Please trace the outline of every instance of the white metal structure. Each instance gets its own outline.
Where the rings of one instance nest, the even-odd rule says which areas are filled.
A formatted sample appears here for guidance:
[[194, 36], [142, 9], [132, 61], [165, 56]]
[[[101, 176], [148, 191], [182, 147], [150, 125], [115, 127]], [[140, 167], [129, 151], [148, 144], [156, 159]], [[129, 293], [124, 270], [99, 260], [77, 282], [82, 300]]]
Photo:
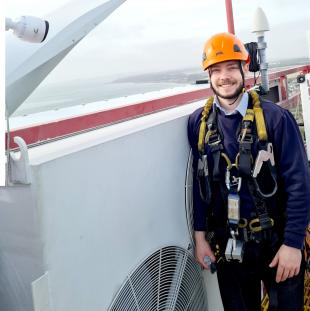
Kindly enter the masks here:
[[[116, 294], [129, 276], [141, 263], [160, 250], [172, 249], [175, 256], [167, 261], [167, 267], [171, 267], [178, 253], [187, 263], [184, 268], [176, 266], [171, 279], [158, 293], [158, 309], [162, 301], [166, 309], [174, 310], [181, 300], [190, 311], [206, 307], [206, 297], [203, 285], [192, 291], [192, 282], [183, 290], [186, 271], [196, 271], [196, 280], [203, 284], [200, 269], [193, 259], [190, 250], [192, 246], [186, 220], [185, 203], [185, 181], [188, 147], [185, 143], [187, 117], [194, 107], [187, 106], [86, 133], [33, 148], [28, 151], [23, 139], [15, 136], [14, 140], [20, 148], [20, 152], [11, 152], [8, 171], [11, 187], [0, 188], [0, 248], [1, 276], [0, 309], [8, 311], [61, 311], [106, 310], [113, 307], [112, 302], [117, 300]], [[11, 115], [14, 111], [73, 47], [92, 29], [126, 0], [94, 1], [70, 7], [69, 13], [65, 10], [48, 19], [51, 26], [48, 39], [40, 46], [27, 46], [22, 42], [7, 43], [6, 89], [6, 99], [7, 115]], [[188, 295], [188, 299], [182, 298], [179, 293]], [[168, 291], [171, 301], [164, 298]], [[176, 284], [173, 275], [179, 280]]]
[[[305, 75], [305, 80], [304, 82], [300, 84], [301, 96], [302, 107], [304, 116], [309, 116], [310, 114], [310, 74], [306, 74], [308, 75]], [[306, 117], [304, 117], [304, 125], [306, 140], [307, 142], [310, 142], [310, 119]], [[307, 143], [307, 151], [308, 159], [310, 159], [310, 148], [309, 143]]]
[[14, 38], [8, 37], [6, 56], [6, 107], [8, 117], [12, 114], [42, 81], [72, 49], [77, 44], [93, 29], [126, 0], [93, 0], [80, 2], [79, 6], [74, 3], [68, 3], [70, 10], [63, 9], [63, 11], [48, 18], [50, 26], [49, 34], [43, 44], [39, 45], [30, 45], [21, 41], [14, 42]]
[[[0, 189], [0, 233], [1, 264], [3, 268], [0, 285], [5, 290], [0, 298], [0, 310], [49, 310], [62, 311], [107, 310], [116, 294], [130, 273], [152, 254], [162, 248], [168, 246], [179, 247], [185, 251], [192, 248], [185, 212], [185, 180], [189, 149], [184, 140], [188, 114], [203, 103], [197, 103], [169, 110], [33, 148], [29, 149], [29, 168], [31, 172], [31, 184], [4, 188]], [[216, 286], [216, 280], [212, 280], [206, 287]]]

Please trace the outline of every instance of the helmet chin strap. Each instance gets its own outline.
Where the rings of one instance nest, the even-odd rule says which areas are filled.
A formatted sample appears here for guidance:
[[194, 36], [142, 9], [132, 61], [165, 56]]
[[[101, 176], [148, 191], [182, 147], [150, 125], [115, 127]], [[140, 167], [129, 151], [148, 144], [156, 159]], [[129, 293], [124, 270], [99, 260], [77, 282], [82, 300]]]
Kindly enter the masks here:
[[229, 103], [230, 106], [234, 105], [239, 98], [241, 94], [241, 92], [232, 103]]
[[[229, 98], [232, 99], [234, 99], [233, 102], [229, 103], [228, 105], [232, 106], [232, 104], [233, 106], [236, 102], [240, 97], [240, 96], [244, 91], [245, 90], [243, 86], [243, 88], [242, 91], [233, 98]], [[219, 95], [214, 88], [211, 82], [210, 81], [211, 88], [217, 97], [220, 104], [221, 102], [221, 100], [219, 100], [223, 98], [219, 96]]]
[[[230, 106], [231, 106], [235, 104], [236, 102], [240, 97], [241, 93], [239, 93], [232, 103], [227, 104]], [[219, 101], [220, 103], [220, 96], [217, 95]]]

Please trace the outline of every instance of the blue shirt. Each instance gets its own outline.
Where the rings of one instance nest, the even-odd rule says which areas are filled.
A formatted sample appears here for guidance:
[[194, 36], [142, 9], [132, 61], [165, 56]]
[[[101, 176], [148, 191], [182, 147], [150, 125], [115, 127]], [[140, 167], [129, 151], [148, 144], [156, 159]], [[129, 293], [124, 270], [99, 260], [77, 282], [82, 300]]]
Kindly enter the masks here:
[[213, 108], [217, 107], [222, 111], [223, 111], [225, 115], [230, 115], [235, 114], [238, 112], [244, 117], [247, 109], [249, 96], [247, 92], [244, 92], [241, 99], [239, 104], [234, 111], [230, 112], [227, 112], [224, 108], [220, 106], [218, 99], [216, 96], [214, 97]]

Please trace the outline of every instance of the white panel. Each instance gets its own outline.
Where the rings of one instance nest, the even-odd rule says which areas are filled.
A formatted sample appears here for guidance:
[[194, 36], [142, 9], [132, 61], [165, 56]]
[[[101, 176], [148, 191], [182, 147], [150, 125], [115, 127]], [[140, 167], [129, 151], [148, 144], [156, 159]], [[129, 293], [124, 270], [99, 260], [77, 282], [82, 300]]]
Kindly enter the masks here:
[[[44, 256], [49, 274], [51, 301], [56, 311], [106, 310], [128, 274], [149, 255], [159, 248], [170, 245], [186, 248], [190, 242], [185, 215], [185, 183], [186, 167], [189, 150], [186, 131], [188, 114], [183, 112], [177, 119], [171, 110], [115, 126], [112, 140], [104, 136], [111, 128], [103, 129], [77, 137], [81, 146], [75, 146], [74, 138], [51, 144], [57, 151], [48, 150], [53, 156], [47, 157], [48, 162], [42, 162], [48, 146], [30, 151], [30, 163], [38, 163], [34, 168], [35, 180], [40, 189], [38, 201], [43, 217]], [[67, 142], [75, 152], [69, 154]], [[152, 120], [149, 125], [144, 120]], [[192, 111], [196, 106], [187, 109]]]
[[[188, 114], [204, 103], [200, 102], [154, 114], [141, 118], [30, 149], [29, 156], [33, 184], [29, 186], [0, 189], [0, 237], [1, 265], [4, 269], [0, 279], [0, 310], [13, 311], [83, 311], [87, 310], [98, 311], [106, 310], [128, 275], [146, 258], [155, 251], [166, 246], [178, 246], [185, 249], [189, 246], [190, 238], [187, 226], [185, 208], [185, 190], [186, 168], [189, 151], [186, 133]], [[212, 286], [214, 281], [208, 280], [207, 287]], [[48, 275], [36, 280], [48, 270]]]
[[32, 283], [32, 295], [33, 299], [34, 311], [51, 311], [49, 300], [49, 293], [48, 276], [48, 272], [45, 273], [45, 274], [33, 282]]
[[29, 186], [17, 186], [13, 187], [0, 187], [0, 311], [33, 311], [33, 307], [31, 293], [31, 282], [44, 273], [42, 251], [43, 246], [40, 234], [40, 213], [35, 203], [35, 192], [33, 188]]
[[310, 30], [308, 30], [307, 33], [307, 39], [308, 53], [308, 57], [310, 60]]
[[224, 311], [220, 295], [217, 277], [217, 274], [211, 274], [210, 271], [204, 270], [203, 275], [205, 281], [208, 299], [207, 300], [208, 306], [208, 310], [213, 311]]
[[[129, 272], [148, 254], [162, 246], [171, 245], [188, 246], [184, 201], [184, 187], [186, 163], [189, 148], [184, 144], [186, 135], [186, 118], [182, 119], [182, 128], [173, 122], [106, 143], [96, 147], [44, 164], [40, 169], [41, 203], [45, 212], [47, 236], [45, 254], [50, 269], [52, 291], [56, 296], [55, 309], [59, 311], [68, 311], [68, 300], [73, 310], [106, 310], [114, 294]], [[99, 293], [94, 298], [94, 292]], [[74, 299], [78, 295], [80, 299]]]

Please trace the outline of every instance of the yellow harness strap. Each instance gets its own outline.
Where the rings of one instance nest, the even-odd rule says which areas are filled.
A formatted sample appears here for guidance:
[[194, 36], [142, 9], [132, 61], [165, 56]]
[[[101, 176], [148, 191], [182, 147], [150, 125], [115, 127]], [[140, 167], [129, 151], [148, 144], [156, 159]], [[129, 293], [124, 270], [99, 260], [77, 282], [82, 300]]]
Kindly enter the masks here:
[[248, 121], [253, 122], [254, 120], [254, 110], [252, 109], [247, 109], [246, 112], [245, 116], [243, 117], [243, 121]]
[[[250, 122], [252, 124], [254, 120], [254, 113], [253, 109], [247, 109], [246, 112], [245, 116], [243, 118], [242, 123], [245, 122]], [[241, 140], [239, 141], [243, 142], [247, 133], [250, 132], [250, 128], [249, 130], [248, 127], [246, 127], [241, 129]]]
[[[267, 133], [263, 111], [260, 104], [259, 95], [253, 90], [249, 91], [249, 93], [252, 98], [253, 102], [253, 109], [247, 109], [246, 114], [243, 119], [243, 121], [249, 121], [253, 122], [255, 117], [257, 132], [260, 141], [267, 141], [268, 139]], [[202, 114], [200, 127], [199, 131], [198, 146], [198, 150], [200, 154], [204, 154], [204, 149], [206, 134], [207, 120], [213, 105], [214, 98], [212, 95], [207, 101], [204, 107]]]
[[253, 100], [253, 108], [255, 116], [256, 125], [257, 131], [258, 136], [260, 141], [266, 141], [269, 139], [268, 138], [263, 111], [260, 104], [259, 95], [253, 90], [249, 92]]
[[209, 97], [204, 107], [202, 114], [200, 127], [199, 132], [198, 146], [198, 150], [200, 154], [204, 154], [204, 148], [206, 132], [207, 122], [208, 117], [213, 104], [214, 98], [212, 95], [211, 97]]

